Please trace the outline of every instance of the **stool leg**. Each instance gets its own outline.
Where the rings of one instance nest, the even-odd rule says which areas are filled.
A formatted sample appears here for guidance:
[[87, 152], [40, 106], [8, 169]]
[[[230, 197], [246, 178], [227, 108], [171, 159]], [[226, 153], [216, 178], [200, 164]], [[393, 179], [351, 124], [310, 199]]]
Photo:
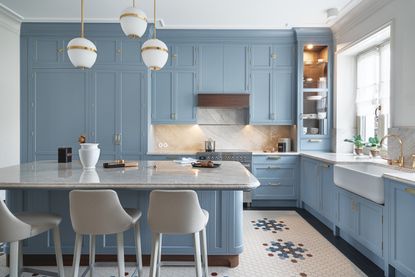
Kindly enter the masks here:
[[206, 232], [206, 228], [204, 228], [201, 232], [202, 237], [202, 241], [201, 245], [202, 249], [202, 257], [203, 269], [205, 277], [208, 277], [208, 262], [207, 247]]
[[124, 253], [124, 248], [123, 233], [117, 233], [117, 249], [118, 267], [118, 273], [119, 277], [125, 277], [125, 272]]
[[64, 268], [62, 255], [61, 244], [60, 234], [59, 227], [57, 226], [55, 226], [52, 231], [53, 235], [53, 236], [55, 251], [56, 260], [58, 269], [59, 277], [64, 277]]
[[142, 275], [142, 257], [141, 244], [141, 240], [140, 225], [138, 220], [134, 228], [135, 235], [136, 253], [137, 272], [138, 276], [139, 277]]
[[193, 234], [194, 238], [195, 255], [194, 256], [196, 267], [196, 276], [198, 277], [202, 277], [201, 259], [200, 244], [200, 234], [201, 233], [197, 232]]
[[162, 247], [162, 234], [159, 234], [158, 251], [158, 253], [157, 258], [158, 256], [157, 269], [156, 276], [158, 277], [160, 276], [161, 266]]
[[23, 249], [22, 251], [23, 245], [23, 241], [19, 241], [19, 245], [18, 250], [19, 252], [18, 257], [19, 255], [18, 262], [18, 273], [20, 277], [23, 272], [23, 265], [24, 267], [23, 260]]
[[95, 259], [96, 239], [96, 235], [90, 235], [89, 255], [89, 260], [90, 272], [90, 276], [92, 277], [94, 273]]
[[19, 275], [19, 270], [18, 266], [19, 260], [18, 262], [19, 256], [19, 241], [15, 241], [17, 242], [11, 242], [10, 245], [10, 272], [9, 276], [12, 277], [18, 277]]
[[78, 234], [76, 234], [75, 245], [73, 261], [73, 272], [72, 276], [74, 277], [78, 277], [79, 273], [79, 269], [80, 259], [82, 244], [82, 235]]
[[159, 244], [159, 242], [160, 234], [156, 233], [153, 233], [152, 250], [150, 265], [150, 277], [156, 277], [156, 270], [158, 258]]

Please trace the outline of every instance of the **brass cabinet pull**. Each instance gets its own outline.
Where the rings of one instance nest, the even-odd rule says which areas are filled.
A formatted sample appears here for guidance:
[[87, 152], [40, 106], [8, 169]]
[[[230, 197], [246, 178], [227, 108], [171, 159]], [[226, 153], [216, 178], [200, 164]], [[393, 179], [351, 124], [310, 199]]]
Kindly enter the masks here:
[[272, 53], [271, 58], [274, 60], [276, 60], [278, 57], [276, 53]]
[[281, 156], [268, 156], [267, 159], [270, 160], [280, 160], [281, 158]]
[[319, 143], [323, 141], [320, 139], [309, 139], [308, 142], [313, 143]]
[[328, 164], [321, 164], [320, 166], [324, 168], [328, 168], [331, 166]]
[[280, 169], [280, 167], [276, 166], [268, 166], [267, 169]]
[[64, 48], [60, 48], [57, 50], [59, 53], [63, 53], [64, 52]]
[[279, 186], [282, 184], [278, 182], [269, 182], [268, 185], [273, 186]]
[[406, 192], [410, 194], [415, 196], [415, 188], [405, 188], [405, 192]]

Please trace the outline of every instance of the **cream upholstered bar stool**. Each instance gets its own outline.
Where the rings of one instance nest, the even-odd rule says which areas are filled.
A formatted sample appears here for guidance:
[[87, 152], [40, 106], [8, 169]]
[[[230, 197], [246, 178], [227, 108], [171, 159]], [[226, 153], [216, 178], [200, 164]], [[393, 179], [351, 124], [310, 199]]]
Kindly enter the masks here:
[[[202, 262], [203, 264], [203, 273], [205, 277], [208, 277], [208, 266], [206, 236], [206, 227], [209, 217], [209, 213], [201, 208], [199, 202], [198, 197], [195, 191], [187, 190], [155, 190], [150, 193], [148, 216], [148, 220], [153, 236], [152, 250], [150, 266], [150, 277], [160, 276], [162, 238], [163, 234], [172, 234], [176, 235], [193, 234], [195, 251], [196, 277], [202, 277]], [[202, 243], [200, 243], [200, 235], [202, 238]]]
[[10, 272], [9, 276], [14, 277], [20, 276], [22, 272], [36, 273], [49, 276], [56, 276], [56, 272], [51, 272], [27, 268], [23, 268], [23, 262], [22, 241], [29, 238], [36, 236], [52, 229], [56, 257], [58, 272], [58, 276], [63, 277], [64, 275], [64, 271], [61, 248], [59, 225], [61, 221], [61, 217], [53, 214], [45, 213], [37, 213], [25, 212], [12, 214], [4, 202], [0, 200], [0, 241], [10, 243]]
[[141, 241], [139, 220], [142, 214], [138, 209], [125, 209], [123, 208], [115, 191], [111, 190], [75, 190], [70, 192], [70, 215], [73, 228], [76, 234], [75, 246], [73, 264], [73, 276], [77, 277], [79, 273], [79, 267], [83, 235], [90, 235], [89, 258], [89, 269], [92, 277], [95, 261], [95, 249], [96, 235], [101, 235], [116, 234], [117, 240], [118, 275], [121, 277], [125, 277], [124, 247], [123, 232], [133, 227], [136, 247], [136, 259], [138, 276], [142, 276], [142, 264]]

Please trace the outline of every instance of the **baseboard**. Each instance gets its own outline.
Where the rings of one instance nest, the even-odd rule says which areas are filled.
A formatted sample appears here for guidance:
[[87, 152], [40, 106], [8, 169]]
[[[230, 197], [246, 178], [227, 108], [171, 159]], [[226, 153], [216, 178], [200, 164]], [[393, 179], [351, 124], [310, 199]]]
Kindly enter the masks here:
[[297, 200], [253, 200], [251, 206], [255, 208], [256, 207], [293, 207], [293, 210], [296, 206], [297, 208]]
[[[55, 255], [45, 254], [39, 255], [31, 254], [29, 255], [24, 255], [23, 260], [25, 266], [56, 266], [56, 262]], [[209, 266], [221, 266], [233, 268], [237, 267], [239, 264], [239, 255], [208, 255], [208, 262]], [[194, 261], [194, 255], [162, 255], [162, 261]], [[117, 255], [96, 255], [96, 262], [117, 262]], [[63, 255], [63, 261], [65, 266], [72, 266], [73, 255]], [[89, 259], [88, 255], [81, 255], [81, 260], [80, 264], [87, 267]], [[150, 263], [150, 255], [143, 255], [143, 265], [147, 267]], [[135, 262], [135, 255], [125, 255], [125, 262]]]

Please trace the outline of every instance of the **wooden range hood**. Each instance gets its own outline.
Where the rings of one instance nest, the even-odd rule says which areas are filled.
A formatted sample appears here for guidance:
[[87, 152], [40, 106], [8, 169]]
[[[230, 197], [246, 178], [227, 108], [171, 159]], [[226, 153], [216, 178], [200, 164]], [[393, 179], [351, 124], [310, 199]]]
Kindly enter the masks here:
[[197, 107], [214, 108], [249, 108], [249, 102], [250, 94], [237, 94], [233, 93], [223, 94], [206, 93], [204, 94], [198, 94], [198, 102]]

